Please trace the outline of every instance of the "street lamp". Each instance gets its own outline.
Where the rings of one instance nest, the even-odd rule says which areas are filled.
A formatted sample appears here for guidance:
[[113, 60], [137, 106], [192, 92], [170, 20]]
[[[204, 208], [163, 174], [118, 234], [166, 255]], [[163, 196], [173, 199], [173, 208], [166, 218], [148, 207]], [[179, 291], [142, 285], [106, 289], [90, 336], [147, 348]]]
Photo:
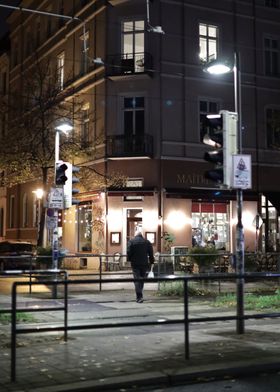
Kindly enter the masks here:
[[[56, 187], [55, 178], [57, 164], [59, 161], [59, 142], [60, 132], [67, 134], [73, 129], [73, 125], [68, 122], [63, 122], [56, 126], [55, 131], [55, 155], [54, 176], [54, 187]], [[58, 250], [59, 252], [58, 245], [58, 212], [57, 208], [54, 208], [54, 226], [52, 240], [52, 268], [55, 270], [59, 269], [58, 268]]]
[[[231, 66], [225, 62], [216, 60], [206, 65], [205, 70], [207, 72], [214, 75], [219, 75], [231, 72], [233, 72], [234, 76], [234, 109], [237, 114], [238, 144], [238, 154], [242, 154], [242, 123], [241, 100], [241, 73], [240, 56], [238, 52], [234, 52], [234, 59], [233, 66]], [[236, 192], [237, 210], [236, 241], [236, 266], [238, 274], [244, 274], [244, 233], [242, 221], [243, 192], [240, 187]], [[237, 284], [237, 332], [241, 334], [244, 333], [244, 279], [238, 279]]]

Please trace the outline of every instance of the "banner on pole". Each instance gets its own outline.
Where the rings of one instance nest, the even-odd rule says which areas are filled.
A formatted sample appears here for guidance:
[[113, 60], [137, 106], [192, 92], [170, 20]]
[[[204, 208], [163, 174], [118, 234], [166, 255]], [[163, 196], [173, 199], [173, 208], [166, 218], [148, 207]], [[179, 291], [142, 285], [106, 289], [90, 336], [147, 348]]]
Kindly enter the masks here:
[[51, 188], [49, 193], [48, 208], [61, 209], [63, 209], [63, 188]]
[[237, 155], [233, 155], [233, 188], [238, 189], [251, 189], [252, 187], [252, 172], [251, 159], [251, 155], [243, 155], [239, 154]]

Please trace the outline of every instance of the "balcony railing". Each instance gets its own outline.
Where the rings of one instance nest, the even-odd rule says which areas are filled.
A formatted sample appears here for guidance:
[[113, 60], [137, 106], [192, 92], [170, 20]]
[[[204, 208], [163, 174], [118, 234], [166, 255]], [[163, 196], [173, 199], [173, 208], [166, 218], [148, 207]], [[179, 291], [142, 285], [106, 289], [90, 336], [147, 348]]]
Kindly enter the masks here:
[[153, 156], [153, 136], [145, 134], [140, 136], [136, 135], [132, 135], [128, 137], [122, 134], [120, 135], [116, 135], [108, 136], [107, 143], [107, 156], [110, 157], [149, 157], [149, 158]]
[[108, 66], [107, 67], [107, 74], [110, 76], [117, 76], [146, 73], [149, 74], [152, 72], [152, 58], [150, 54], [145, 52], [140, 53], [134, 53], [120, 54], [108, 56], [107, 61]]

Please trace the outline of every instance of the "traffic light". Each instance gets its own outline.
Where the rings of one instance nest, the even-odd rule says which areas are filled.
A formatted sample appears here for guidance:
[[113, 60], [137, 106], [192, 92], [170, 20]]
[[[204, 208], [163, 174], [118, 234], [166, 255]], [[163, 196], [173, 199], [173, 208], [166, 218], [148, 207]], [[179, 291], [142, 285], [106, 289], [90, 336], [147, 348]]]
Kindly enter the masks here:
[[68, 179], [64, 186], [64, 206], [65, 208], [69, 208], [73, 205], [79, 204], [79, 200], [75, 199], [74, 197], [79, 191], [78, 189], [73, 187], [73, 185], [79, 183], [79, 179], [74, 175], [80, 171], [80, 168], [71, 164], [67, 162], [67, 166], [68, 166], [66, 174]]
[[219, 114], [207, 115], [207, 120], [206, 125], [208, 129], [208, 133], [203, 137], [203, 143], [214, 147], [214, 149], [205, 153], [204, 158], [205, 160], [214, 164], [215, 168], [206, 172], [204, 177], [215, 182], [219, 185], [223, 185], [231, 189], [232, 186], [232, 173], [233, 169], [232, 160], [232, 155], [237, 153], [237, 113], [224, 110], [220, 110]]
[[68, 167], [66, 163], [62, 161], [56, 163], [55, 178], [55, 184], [59, 186], [60, 185], [65, 185], [66, 182], [68, 178], [66, 174], [67, 169]]

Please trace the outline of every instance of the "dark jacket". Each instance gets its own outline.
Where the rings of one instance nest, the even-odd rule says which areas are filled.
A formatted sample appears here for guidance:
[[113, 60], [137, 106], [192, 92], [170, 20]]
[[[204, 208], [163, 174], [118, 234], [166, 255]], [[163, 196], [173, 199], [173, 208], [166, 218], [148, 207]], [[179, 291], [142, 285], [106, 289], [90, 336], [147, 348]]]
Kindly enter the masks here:
[[150, 261], [151, 264], [155, 263], [154, 262], [153, 249], [151, 242], [147, 240], [140, 234], [138, 234], [132, 239], [128, 242], [127, 251], [127, 255], [128, 259], [131, 263], [132, 267], [142, 266], [143, 267], [148, 267]]

